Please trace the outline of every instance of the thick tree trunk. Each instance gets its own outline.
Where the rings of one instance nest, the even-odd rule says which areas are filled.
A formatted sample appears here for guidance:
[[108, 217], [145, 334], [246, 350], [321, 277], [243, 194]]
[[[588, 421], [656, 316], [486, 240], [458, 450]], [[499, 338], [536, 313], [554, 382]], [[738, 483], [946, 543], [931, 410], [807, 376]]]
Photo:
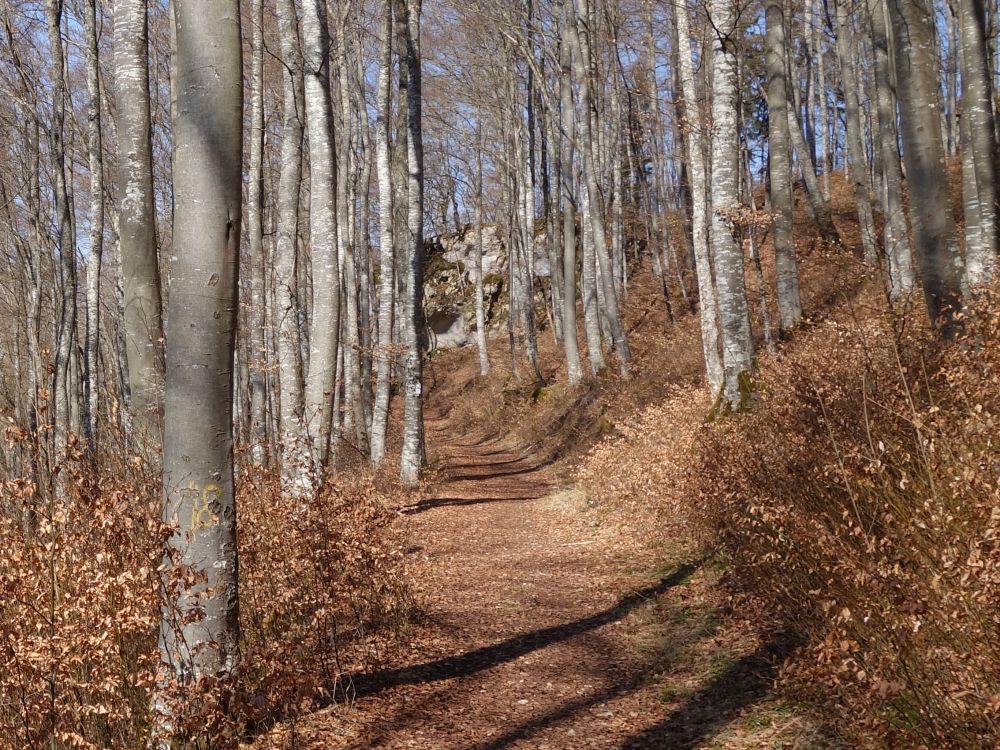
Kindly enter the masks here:
[[739, 144], [735, 103], [736, 97], [736, 52], [731, 38], [736, 22], [731, 0], [711, 0], [709, 9], [712, 25], [713, 62], [712, 75], [713, 88], [712, 111], [713, 133], [711, 151], [712, 206], [710, 228], [710, 239], [713, 252], [722, 338], [724, 381], [719, 397], [719, 410], [725, 411], [745, 408], [747, 395], [747, 380], [753, 368], [753, 347], [746, 295], [742, 252], [734, 237], [733, 212], [739, 211], [738, 184]]
[[164, 431], [163, 520], [175, 529], [167, 544], [164, 566], [164, 603], [159, 646], [166, 675], [186, 686], [202, 678], [226, 679], [239, 667], [239, 616], [238, 571], [233, 464], [232, 397], [241, 211], [242, 109], [240, 11], [238, 0], [173, 0], [176, 25], [177, 115], [173, 125], [176, 153], [174, 180], [175, 213]]
[[339, 97], [341, 120], [341, 156], [339, 161], [338, 206], [338, 253], [341, 262], [343, 279], [342, 322], [344, 333], [341, 349], [344, 358], [343, 381], [346, 400], [345, 425], [354, 426], [357, 447], [363, 452], [367, 451], [368, 440], [360, 379], [360, 297], [356, 258], [357, 248], [354, 216], [357, 191], [354, 151], [356, 141], [353, 124], [354, 120], [349, 73], [349, 40], [346, 24], [346, 11], [340, 23], [341, 42], [338, 52]]
[[930, 318], [947, 338], [956, 332], [956, 315], [960, 306], [960, 258], [948, 181], [941, 178], [946, 171], [945, 155], [938, 125], [941, 102], [935, 70], [933, 29], [934, 11], [930, 0], [888, 0], [889, 16], [895, 39], [894, 50], [901, 115], [903, 148], [909, 189], [909, 212], [926, 304]]
[[313, 294], [313, 303], [310, 321], [308, 378], [306, 388], [305, 417], [319, 479], [325, 467], [332, 437], [333, 400], [340, 329], [340, 279], [337, 248], [337, 233], [347, 229], [338, 225], [335, 187], [337, 162], [334, 146], [333, 120], [329, 68], [330, 62], [327, 5], [324, 0], [305, 0], [302, 7], [302, 47], [305, 84], [305, 107], [310, 169], [310, 209], [309, 213]]
[[115, 0], [115, 53], [119, 180], [120, 184], [119, 225], [120, 248], [125, 296], [125, 320], [126, 348], [134, 430], [139, 441], [148, 448], [148, 456], [155, 456], [160, 442], [164, 361], [163, 356], [163, 326], [160, 277], [156, 241], [148, 67], [148, 47], [147, 0]]
[[597, 156], [590, 118], [591, 106], [591, 81], [588, 62], [591, 58], [590, 51], [589, 30], [586, 26], [589, 14], [587, 0], [572, 0], [581, 3], [571, 15], [567, 27], [569, 31], [568, 40], [573, 57], [573, 68], [579, 84], [581, 113], [579, 125], [583, 162], [583, 170], [589, 202], [591, 227], [596, 258], [600, 272], [599, 281], [604, 299], [604, 311], [610, 330], [612, 342], [618, 357], [620, 374], [626, 378], [630, 373], [631, 356], [628, 343], [619, 309], [606, 237], [603, 202], [597, 175]]
[[571, 51], [566, 38], [570, 0], [563, 0], [565, 6], [563, 35], [560, 45], [560, 72], [559, 87], [561, 124], [560, 147], [560, 172], [559, 176], [563, 229], [562, 233], [563, 245], [562, 257], [564, 290], [563, 295], [563, 342], [567, 365], [568, 380], [572, 386], [581, 382], [583, 376], [578, 343], [576, 261], [577, 238], [576, 223], [577, 210], [574, 189], [575, 106], [572, 89], [572, 74]]
[[692, 193], [692, 240], [699, 291], [701, 332], [707, 379], [711, 392], [716, 395], [721, 389], [724, 377], [722, 362], [719, 351], [718, 309], [708, 236], [708, 177], [704, 158], [705, 148], [705, 138], [700, 126], [700, 118], [694, 116], [699, 110], [690, 45], [690, 23], [686, 7], [682, 5], [676, 11], [676, 25], [679, 44], [679, 67], [683, 100], [686, 110], [692, 118], [692, 126], [688, 135], [690, 161], [689, 170]]
[[[785, 18], [782, 0], [767, 0], [766, 16], [767, 73], [768, 77], [767, 98], [769, 117], [769, 157], [771, 205], [774, 213], [773, 236], [775, 251], [777, 294], [780, 333], [786, 333], [800, 323], [802, 315], [794, 239], [792, 229], [792, 176], [787, 109], [788, 103], [785, 56]], [[800, 162], [803, 170], [812, 170], [811, 162], [807, 159]]]

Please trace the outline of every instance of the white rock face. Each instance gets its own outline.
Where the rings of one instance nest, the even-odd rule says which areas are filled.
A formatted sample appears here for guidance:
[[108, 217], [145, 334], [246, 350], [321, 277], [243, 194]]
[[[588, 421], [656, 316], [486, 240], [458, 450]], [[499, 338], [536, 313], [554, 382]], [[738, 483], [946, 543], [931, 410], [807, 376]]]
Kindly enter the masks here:
[[[427, 346], [430, 352], [475, 344], [475, 280], [473, 272], [473, 261], [477, 238], [474, 227], [469, 226], [462, 232], [430, 238], [426, 244], [425, 289], [425, 314], [427, 326]], [[483, 231], [483, 281], [488, 334], [506, 319], [507, 249], [501, 230], [493, 226], [486, 226]]]
[[[477, 239], [475, 227], [469, 225], [462, 232], [448, 234], [428, 239], [425, 246], [426, 259], [425, 274], [425, 314], [427, 325], [427, 346], [430, 351], [475, 345], [475, 281], [473, 273], [473, 261]], [[483, 231], [483, 257], [484, 300], [487, 322], [487, 336], [491, 334], [506, 323], [508, 312], [507, 290], [508, 274], [508, 262], [505, 232], [497, 226], [484, 226]], [[549, 262], [545, 248], [545, 234], [535, 236], [534, 268], [536, 277], [548, 277], [550, 272]]]

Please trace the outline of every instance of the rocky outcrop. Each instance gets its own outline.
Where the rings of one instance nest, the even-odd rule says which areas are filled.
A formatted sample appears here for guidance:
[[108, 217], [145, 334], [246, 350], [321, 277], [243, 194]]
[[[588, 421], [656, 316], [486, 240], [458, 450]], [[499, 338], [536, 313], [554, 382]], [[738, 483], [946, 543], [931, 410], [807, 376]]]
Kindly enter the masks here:
[[[425, 245], [425, 315], [427, 326], [427, 345], [429, 350], [447, 349], [475, 344], [475, 281], [473, 273], [473, 261], [477, 234], [473, 225], [467, 225], [462, 231], [429, 238]], [[506, 238], [500, 227], [491, 225], [483, 227], [483, 280], [488, 336], [505, 329], [509, 311], [506, 290], [508, 279], [508, 260]], [[549, 277], [549, 262], [545, 252], [545, 234], [541, 232], [535, 236], [534, 270], [536, 278]]]
[[[424, 273], [425, 293], [424, 304], [428, 338], [427, 345], [430, 350], [448, 349], [473, 344], [475, 340], [475, 278], [473, 274], [475, 244], [477, 239], [474, 227], [468, 226], [460, 232], [430, 238], [425, 245], [426, 264]], [[483, 281], [488, 335], [506, 322], [507, 246], [497, 227], [489, 226], [483, 229]]]

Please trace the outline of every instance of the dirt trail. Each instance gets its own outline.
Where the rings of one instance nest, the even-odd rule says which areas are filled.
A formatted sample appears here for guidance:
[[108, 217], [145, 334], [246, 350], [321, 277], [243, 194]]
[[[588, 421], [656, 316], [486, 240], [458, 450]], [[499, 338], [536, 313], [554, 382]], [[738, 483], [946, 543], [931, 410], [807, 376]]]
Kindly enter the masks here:
[[[594, 748], [707, 748], [733, 734], [734, 720], [768, 693], [774, 670], [772, 659], [786, 644], [733, 643], [702, 594], [712, 574], [696, 562], [680, 560], [658, 566], [646, 546], [612, 524], [609, 515], [588, 508], [581, 492], [558, 488], [551, 468], [538, 463], [529, 452], [486, 435], [455, 437], [444, 419], [428, 421], [428, 443], [442, 476], [426, 499], [404, 507], [424, 617], [411, 636], [415, 646], [402, 665], [353, 679], [356, 701], [352, 709], [334, 708], [297, 726], [295, 747], [467, 750]], [[763, 721], [769, 739], [780, 737], [784, 729]], [[770, 743], [730, 745], [726, 747], [771, 747]]]

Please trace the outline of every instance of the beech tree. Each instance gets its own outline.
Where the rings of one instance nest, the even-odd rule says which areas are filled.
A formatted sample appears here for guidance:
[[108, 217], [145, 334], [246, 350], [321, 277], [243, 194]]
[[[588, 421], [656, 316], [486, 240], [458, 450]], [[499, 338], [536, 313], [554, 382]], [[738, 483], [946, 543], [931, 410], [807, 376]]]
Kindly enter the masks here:
[[736, 119], [736, 51], [733, 40], [738, 17], [730, 0], [712, 0], [708, 9], [713, 30], [711, 36], [713, 98], [711, 115], [712, 127], [711, 159], [712, 213], [709, 227], [714, 263], [722, 347], [723, 383], [718, 398], [722, 410], [744, 408], [754, 351], [746, 296], [742, 253], [734, 236], [734, 218], [739, 209], [738, 183], [739, 144]]
[[115, 0], [115, 72], [120, 196], [118, 227], [123, 278], [126, 348], [133, 421], [139, 439], [149, 445], [152, 456], [157, 452], [160, 439], [164, 364], [161, 289], [155, 221], [148, 64], [149, 54], [146, 0]]
[[894, 57], [896, 65], [904, 160], [909, 188], [909, 214], [914, 236], [913, 241], [920, 267], [924, 295], [929, 317], [948, 336], [954, 332], [955, 317], [960, 307], [960, 256], [952, 210], [951, 192], [947, 180], [941, 178], [946, 159], [938, 125], [938, 115], [942, 109], [934, 58], [933, 12], [929, 0], [888, 0], [889, 16], [895, 35]]
[[234, 675], [239, 665], [240, 641], [237, 548], [233, 461], [233, 374], [241, 218], [242, 96], [242, 55], [240, 10], [238, 0], [175, 0], [177, 103], [173, 125], [175, 152], [174, 187], [175, 204], [173, 260], [170, 279], [170, 328], [168, 332], [163, 465], [163, 521], [172, 527], [164, 562], [164, 604], [161, 631], [161, 655], [167, 674], [186, 685], [205, 677], [224, 678]]

